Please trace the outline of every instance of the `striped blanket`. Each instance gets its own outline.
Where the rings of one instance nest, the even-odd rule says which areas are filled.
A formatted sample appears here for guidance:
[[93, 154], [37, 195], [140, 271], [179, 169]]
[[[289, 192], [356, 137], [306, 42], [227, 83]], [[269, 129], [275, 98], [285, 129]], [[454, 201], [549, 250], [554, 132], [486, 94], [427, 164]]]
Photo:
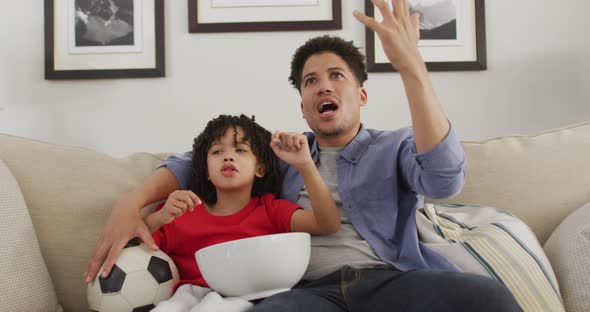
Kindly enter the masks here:
[[491, 207], [427, 204], [417, 212], [417, 222], [420, 239], [427, 246], [448, 258], [464, 271], [491, 277], [508, 287], [512, 292], [524, 311], [564, 311], [555, 275], [548, 260], [535, 236], [526, 224], [509, 213]]

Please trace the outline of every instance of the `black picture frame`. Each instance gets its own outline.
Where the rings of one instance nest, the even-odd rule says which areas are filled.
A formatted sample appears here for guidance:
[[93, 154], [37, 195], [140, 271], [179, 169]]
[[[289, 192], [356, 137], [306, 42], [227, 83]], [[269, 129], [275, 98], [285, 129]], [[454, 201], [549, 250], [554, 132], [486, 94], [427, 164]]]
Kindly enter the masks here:
[[[152, 0], [154, 5], [153, 10], [153, 15], [154, 19], [153, 23], [148, 23], [156, 26], [153, 30], [153, 38], [154, 46], [144, 46], [143, 49], [151, 49], [149, 56], [154, 55], [153, 63], [150, 56], [150, 65], [122, 69], [105, 65], [97, 66], [92, 62], [93, 54], [77, 56], [81, 61], [82, 65], [77, 65], [76, 68], [56, 68], [56, 57], [68, 58], [67, 53], [58, 54], [55, 50], [59, 47], [55, 40], [57, 36], [68, 36], [63, 33], [58, 34], [56, 28], [55, 19], [56, 13], [55, 9], [57, 1], [62, 1], [60, 8], [66, 6], [62, 0], [44, 0], [45, 56], [45, 80], [87, 79], [126, 78], [161, 77], [165, 77], [165, 46], [164, 23], [164, 0]], [[118, 57], [117, 53], [110, 54], [115, 60]], [[84, 64], [85, 58], [87, 58], [88, 68]], [[110, 55], [107, 52], [101, 55]], [[146, 15], [140, 18], [146, 18]]]
[[[199, 2], [207, 1], [211, 2], [211, 0], [188, 0], [188, 5], [189, 33], [207, 33], [230, 32], [262, 32], [285, 31], [327, 30], [335, 30], [342, 29], [342, 15], [341, 0], [331, 0], [331, 17], [325, 20], [299, 21], [258, 21], [242, 22], [238, 21], [232, 22], [224, 22], [204, 23], [199, 20]], [[320, 0], [324, 3], [328, 3], [328, 0]]]
[[[486, 41], [485, 26], [485, 0], [459, 0], [462, 1], [474, 1], [474, 7], [473, 13], [475, 28], [473, 31], [475, 35], [475, 43], [473, 47], [475, 50], [475, 60], [431, 61], [425, 57], [426, 68], [430, 71], [475, 71], [487, 69]], [[396, 71], [388, 61], [383, 59], [378, 59], [377, 54], [378, 49], [382, 49], [382, 47], [377, 45], [377, 36], [370, 28], [366, 27], [366, 44], [367, 68], [369, 72], [394, 72]], [[370, 0], [365, 0], [365, 15], [375, 17], [375, 8]], [[443, 48], [438, 48], [444, 52]]]

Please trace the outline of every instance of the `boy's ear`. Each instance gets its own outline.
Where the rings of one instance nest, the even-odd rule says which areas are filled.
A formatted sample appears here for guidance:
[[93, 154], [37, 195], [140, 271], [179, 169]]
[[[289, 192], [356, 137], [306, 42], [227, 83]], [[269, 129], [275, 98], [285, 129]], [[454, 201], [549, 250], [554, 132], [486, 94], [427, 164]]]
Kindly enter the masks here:
[[264, 177], [265, 173], [265, 166], [262, 164], [257, 164], [256, 170], [255, 173], [256, 177], [260, 178]]

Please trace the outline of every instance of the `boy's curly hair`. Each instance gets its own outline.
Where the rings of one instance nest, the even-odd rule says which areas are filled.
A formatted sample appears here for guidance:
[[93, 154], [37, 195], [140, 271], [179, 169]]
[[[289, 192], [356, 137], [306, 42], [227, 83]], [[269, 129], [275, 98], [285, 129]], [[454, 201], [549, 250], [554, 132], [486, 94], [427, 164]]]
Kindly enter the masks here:
[[237, 127], [241, 128], [244, 132], [244, 136], [243, 140], [249, 143], [258, 163], [263, 166], [265, 174], [262, 178], [256, 177], [251, 194], [252, 197], [270, 193], [279, 198], [282, 184], [282, 175], [278, 158], [269, 146], [272, 134], [254, 121], [255, 117], [249, 118], [243, 114], [239, 116], [225, 115], [221, 115], [208, 122], [203, 132], [196, 137], [193, 144], [192, 169], [192, 184], [190, 189], [209, 205], [215, 204], [217, 200], [216, 188], [208, 178], [207, 154], [213, 143], [221, 139], [229, 128], [234, 128], [234, 144], [237, 144]]
[[337, 55], [344, 60], [350, 69], [354, 74], [361, 87], [368, 78], [364, 55], [359, 50], [351, 41], [346, 41], [340, 37], [325, 35], [310, 39], [303, 45], [297, 49], [292, 58], [291, 65], [291, 72], [289, 78], [291, 85], [301, 93], [302, 72], [306, 61], [313, 55], [323, 52], [331, 52]]

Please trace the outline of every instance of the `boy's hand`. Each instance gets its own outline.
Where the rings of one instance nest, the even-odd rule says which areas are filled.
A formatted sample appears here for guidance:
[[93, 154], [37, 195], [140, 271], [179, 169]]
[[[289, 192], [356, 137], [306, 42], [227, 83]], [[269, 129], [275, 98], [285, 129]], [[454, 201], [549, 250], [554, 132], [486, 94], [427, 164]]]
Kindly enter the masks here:
[[177, 190], [170, 194], [163, 207], [155, 213], [158, 215], [158, 218], [162, 224], [167, 224], [171, 222], [176, 218], [182, 215], [188, 210], [193, 211], [197, 201], [200, 201], [196, 194], [191, 191], [187, 190]]
[[297, 169], [300, 169], [307, 165], [314, 165], [313, 161], [311, 157], [309, 148], [308, 146], [307, 137], [302, 134], [280, 131], [276, 131], [272, 137], [270, 145], [273, 151], [279, 158]]

